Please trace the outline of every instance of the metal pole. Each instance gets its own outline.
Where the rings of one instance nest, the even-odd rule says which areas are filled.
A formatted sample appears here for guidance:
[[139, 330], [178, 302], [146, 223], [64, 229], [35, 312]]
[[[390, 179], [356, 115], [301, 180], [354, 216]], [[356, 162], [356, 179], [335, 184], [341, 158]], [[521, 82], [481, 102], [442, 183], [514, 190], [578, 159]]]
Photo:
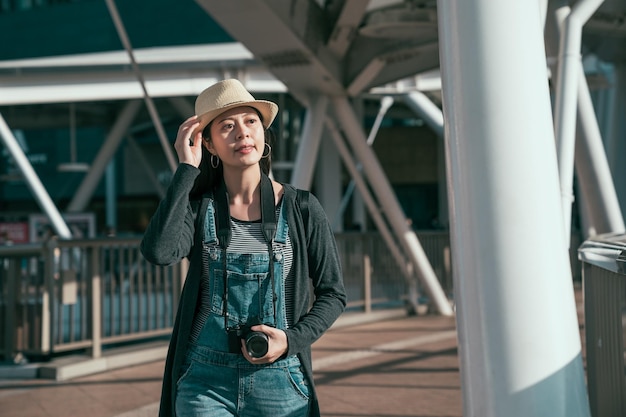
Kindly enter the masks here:
[[310, 189], [313, 173], [321, 139], [328, 102], [328, 98], [322, 95], [318, 95], [310, 102], [312, 103], [307, 110], [302, 134], [301, 143], [299, 144], [291, 180], [291, 184], [297, 188]]
[[[624, 230], [624, 223], [607, 157], [604, 147], [598, 122], [584, 72], [583, 66], [580, 62], [576, 65], [578, 69], [577, 86], [577, 131], [574, 155], [575, 167], [579, 181], [579, 190], [583, 200], [580, 205], [585, 234], [594, 233], [620, 232]], [[571, 13], [565, 2], [555, 5], [555, 23], [562, 28], [567, 18]], [[556, 50], [556, 36], [548, 36], [546, 43], [547, 49]]]
[[[388, 96], [384, 96], [381, 100], [379, 110], [373, 125], [367, 139], [367, 143], [370, 147], [374, 142], [383, 119], [388, 110], [393, 104], [394, 101], [392, 97]], [[340, 205], [335, 218], [335, 228], [339, 225], [343, 217], [343, 215], [352, 195], [355, 186], [354, 179], [351, 179], [342, 198]], [[362, 169], [362, 164], [357, 163], [357, 168], [360, 172]]]
[[582, 27], [604, 0], [580, 0], [566, 17], [561, 30], [557, 79], [557, 88], [555, 102], [555, 129], [559, 167], [559, 175], [561, 187], [561, 193], [566, 242], [569, 248], [571, 221], [571, 215], [573, 199], [573, 184], [576, 130], [576, 111], [579, 76], [579, 69], [581, 62]]
[[102, 304], [101, 279], [100, 270], [100, 247], [92, 247], [89, 252], [91, 261], [91, 278], [88, 283], [89, 287], [90, 302], [91, 334], [92, 343], [91, 348], [91, 358], [100, 358], [102, 355]]
[[424, 120], [427, 125], [436, 133], [438, 137], [443, 138], [444, 132], [443, 126], [444, 120], [442, 111], [423, 93], [419, 91], [414, 91], [404, 95], [404, 100], [409, 107]]
[[43, 285], [41, 292], [41, 318], [40, 322], [41, 330], [41, 344], [40, 346], [41, 352], [47, 353], [52, 351], [56, 342], [55, 337], [62, 333], [58, 321], [58, 310], [56, 307], [59, 302], [55, 289], [55, 285], [58, 280], [58, 272], [56, 253], [58, 250], [58, 240], [56, 236], [53, 236], [43, 243], [44, 268]]
[[116, 7], [114, 0], [105, 0], [121, 41], [127, 51], [133, 69], [140, 83], [144, 96], [145, 102], [161, 143], [164, 152], [169, 165], [173, 172], [177, 169], [178, 163], [176, 159], [171, 145], [168, 140], [156, 108], [152, 99], [148, 93], [142, 73], [135, 59], [132, 47]]
[[549, 90], [547, 81], [541, 17], [536, 2], [495, 2], [491, 0], [439, 0], [437, 4], [448, 175], [455, 296], [464, 415], [487, 417], [589, 417], [589, 411], [569, 256], [565, 243]]
[[46, 213], [57, 235], [61, 238], [69, 240], [72, 236], [71, 232], [54, 203], [50, 197], [23, 151], [17, 141], [11, 130], [6, 123], [2, 115], [0, 113], [0, 138], [11, 155], [22, 173], [31, 192], [44, 213]]
[[372, 309], [371, 283], [371, 261], [369, 255], [365, 254], [363, 259], [364, 281], [364, 309], [365, 313], [371, 313]]
[[105, 179], [105, 188], [106, 226], [113, 230], [117, 230], [117, 198], [116, 175], [116, 160], [114, 156], [107, 165]]
[[403, 275], [407, 284], [408, 290], [408, 300], [412, 312], [418, 312], [418, 295], [417, 283], [413, 274], [413, 268], [407, 261], [396, 241], [393, 237], [388, 224], [385, 220], [380, 210], [379, 205], [375, 201], [360, 171], [333, 120], [328, 117], [326, 119], [326, 125], [345, 166], [355, 183], [360, 195], [368, 209], [373, 221], [386, 244]]
[[377, 115], [367, 138], [367, 144], [371, 146], [374, 142], [376, 138], [378, 132], [383, 119], [389, 109], [394, 103], [394, 99], [390, 96], [382, 97]]
[[363, 131], [346, 97], [333, 97], [333, 104], [337, 114], [337, 119], [342, 125], [355, 154], [362, 164], [368, 181], [377, 197], [377, 201], [381, 204], [391, 227], [413, 265], [417, 274], [437, 311], [442, 315], [451, 316], [453, 312], [449, 302], [415, 233], [410, 227], [384, 172], [372, 150], [367, 144]]
[[328, 117], [326, 119], [326, 126], [329, 131], [337, 149], [343, 161], [346, 168], [355, 182], [356, 186], [368, 209], [373, 221], [399, 267], [407, 279], [410, 279], [410, 274], [407, 268], [407, 261], [401, 251], [393, 237], [388, 225], [384, 219], [380, 211], [378, 206], [370, 192], [368, 187], [350, 153], [348, 148], [345, 143], [333, 120]]
[[596, 233], [619, 233], [624, 232], [625, 228], [624, 222], [601, 136], [583, 67], [579, 65], [578, 105], [578, 126], [580, 134], [577, 135], [575, 158], [575, 165], [577, 169], [580, 189], [589, 209], [592, 223]]
[[8, 262], [1, 267], [6, 268], [3, 279], [5, 287], [5, 292], [6, 298], [3, 297], [4, 311], [4, 318], [2, 322], [4, 329], [4, 346], [0, 344], [3, 349], [3, 357], [14, 360], [17, 352], [17, 339], [16, 334], [18, 322], [17, 317], [17, 309], [18, 303], [23, 303], [21, 291], [21, 285], [18, 285], [18, 280], [20, 280], [20, 275], [18, 272], [18, 265], [19, 258], [13, 258], [3, 259], [3, 263]]

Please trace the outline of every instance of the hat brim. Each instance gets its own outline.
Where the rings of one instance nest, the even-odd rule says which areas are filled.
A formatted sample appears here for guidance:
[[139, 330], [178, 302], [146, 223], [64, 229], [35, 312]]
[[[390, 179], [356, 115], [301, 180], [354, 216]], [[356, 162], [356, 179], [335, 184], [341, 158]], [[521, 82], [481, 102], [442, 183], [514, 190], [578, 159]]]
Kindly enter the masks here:
[[238, 107], [251, 107], [256, 109], [261, 115], [264, 129], [268, 129], [272, 123], [278, 112], [278, 106], [272, 102], [264, 100], [252, 100], [254, 101], [238, 102], [198, 115], [200, 123], [200, 126], [195, 130], [194, 134], [203, 131], [207, 125], [211, 123], [216, 117], [228, 110]]

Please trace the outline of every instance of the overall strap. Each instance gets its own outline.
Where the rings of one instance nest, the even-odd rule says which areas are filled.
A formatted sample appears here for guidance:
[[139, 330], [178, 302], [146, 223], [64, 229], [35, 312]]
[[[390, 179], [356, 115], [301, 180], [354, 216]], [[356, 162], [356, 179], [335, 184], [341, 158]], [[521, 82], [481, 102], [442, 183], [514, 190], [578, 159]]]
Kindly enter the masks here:
[[275, 195], [271, 181], [265, 173], [261, 172], [261, 206], [262, 232], [266, 240], [268, 248], [268, 254], [270, 258], [269, 272], [270, 278], [270, 283], [272, 291], [272, 302], [274, 317], [274, 324], [277, 325], [276, 310], [277, 298], [275, 284], [275, 268], [273, 260], [273, 243], [276, 233], [277, 228], [276, 221], [276, 214]]
[[[232, 235], [230, 219], [229, 202], [229, 198], [223, 179], [218, 185], [215, 195], [216, 207], [217, 234], [220, 246], [222, 250], [223, 274], [223, 285], [224, 289], [223, 298], [223, 305], [224, 325], [227, 330], [229, 329], [228, 316], [228, 286], [227, 263], [227, 251]], [[274, 266], [272, 260], [272, 255], [273, 249], [272, 244], [276, 234], [276, 212], [275, 197], [271, 181], [267, 175], [261, 172], [261, 186], [260, 190], [262, 231], [268, 245], [268, 253], [270, 257], [270, 264], [269, 271], [272, 290], [272, 300], [275, 322], [276, 320], [276, 295], [274, 285]]]
[[300, 209], [306, 231], [308, 229], [309, 215], [309, 196], [310, 192], [306, 190], [298, 189], [297, 190], [296, 200]]
[[227, 248], [230, 242], [232, 235], [230, 224], [229, 203], [229, 199], [223, 179], [218, 185], [215, 193], [216, 209], [216, 226], [219, 245], [222, 251], [222, 260], [223, 296], [222, 313], [224, 317], [224, 325], [227, 330], [229, 328], [228, 317], [228, 285], [227, 262]]
[[206, 218], [205, 214], [208, 208], [208, 204], [209, 200], [208, 195], [204, 194], [198, 203], [198, 207], [195, 213], [195, 239], [194, 244], [201, 246], [200, 243], [204, 240], [205, 236], [205, 232]]
[[[271, 244], [275, 238], [277, 226], [276, 221], [276, 214], [275, 195], [271, 181], [266, 174], [261, 173], [261, 211], [262, 231], [267, 243]], [[220, 246], [224, 249], [228, 247], [232, 236], [230, 225], [229, 199], [224, 182], [222, 180], [217, 188], [215, 196], [217, 205], [217, 234]]]
[[268, 176], [262, 172], [261, 175], [261, 209], [262, 231], [267, 243], [271, 245], [271, 244], [275, 237], [277, 228], [276, 221], [276, 213], [275, 196], [272, 183]]
[[229, 199], [223, 179], [219, 184], [216, 190], [215, 196], [217, 216], [216, 217], [216, 224], [218, 238], [220, 247], [225, 251], [228, 246], [232, 236], [230, 224]]

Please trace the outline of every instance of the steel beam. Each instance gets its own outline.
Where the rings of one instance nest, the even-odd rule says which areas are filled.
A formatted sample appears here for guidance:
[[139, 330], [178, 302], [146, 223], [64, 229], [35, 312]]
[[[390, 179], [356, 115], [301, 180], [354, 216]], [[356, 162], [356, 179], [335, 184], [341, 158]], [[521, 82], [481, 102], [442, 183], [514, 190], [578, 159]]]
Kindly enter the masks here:
[[582, 28], [585, 23], [603, 2], [605, 0], [580, 0], [571, 10], [565, 19], [561, 29], [557, 78], [557, 88], [555, 102], [555, 129], [559, 166], [559, 175], [561, 186], [561, 194], [563, 210], [564, 230], [568, 245], [571, 227], [571, 218], [572, 204], [574, 200], [573, 191], [573, 185], [575, 150], [577, 92], [579, 79], [579, 69], [581, 61]]
[[411, 262], [434, 306], [441, 315], [453, 315], [452, 308], [414, 231], [410, 228], [405, 216], [381, 166], [372, 150], [367, 144], [365, 135], [346, 97], [333, 97], [332, 101], [337, 117], [356, 156], [363, 166], [366, 177], [384, 211], [386, 218], [400, 243]]
[[68, 239], [72, 237], [71, 232], [61, 215], [39, 178], [6, 122], [0, 113], [0, 138], [25, 178], [28, 187], [42, 210], [49, 218], [52, 226], [59, 238]]
[[321, 140], [326, 112], [328, 104], [328, 98], [323, 95], [317, 95], [310, 100], [311, 104], [307, 110], [302, 134], [301, 143], [299, 144], [291, 180], [291, 184], [298, 188], [306, 189], [310, 189]]

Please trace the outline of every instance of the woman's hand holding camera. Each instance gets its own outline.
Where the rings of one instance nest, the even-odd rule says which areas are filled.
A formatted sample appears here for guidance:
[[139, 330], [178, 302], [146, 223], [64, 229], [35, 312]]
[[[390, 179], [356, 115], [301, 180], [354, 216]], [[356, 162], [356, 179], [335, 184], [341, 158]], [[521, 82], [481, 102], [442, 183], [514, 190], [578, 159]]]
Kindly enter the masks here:
[[257, 358], [250, 356], [246, 348], [245, 340], [241, 341], [243, 356], [251, 363], [255, 364], [272, 363], [284, 356], [288, 349], [288, 343], [286, 333], [282, 330], [269, 326], [260, 324], [262, 325], [256, 325], [251, 327], [251, 330], [261, 332], [267, 335], [268, 339], [268, 350], [265, 356]]
[[177, 153], [179, 159], [179, 163], [185, 163], [195, 167], [199, 167], [202, 157], [202, 131], [196, 131], [199, 125], [199, 121], [198, 117], [194, 115], [186, 120], [180, 125], [174, 147]]

